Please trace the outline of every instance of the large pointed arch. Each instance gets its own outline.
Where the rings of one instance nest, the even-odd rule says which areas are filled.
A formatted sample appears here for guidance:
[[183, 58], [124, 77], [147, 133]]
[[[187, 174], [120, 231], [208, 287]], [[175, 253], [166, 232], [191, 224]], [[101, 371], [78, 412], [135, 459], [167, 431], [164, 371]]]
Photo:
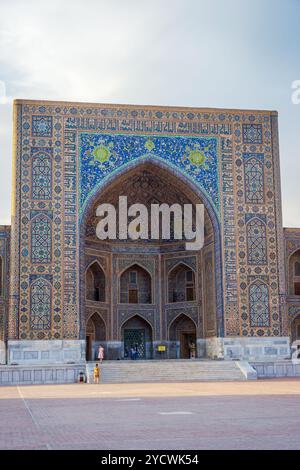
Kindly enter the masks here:
[[[148, 166], [159, 170], [159, 174], [168, 179], [172, 179], [178, 187], [182, 187], [194, 199], [196, 197], [202, 201], [204, 205], [211, 223], [214, 237], [215, 278], [216, 294], [215, 302], [216, 306], [217, 332], [217, 336], [221, 337], [224, 336], [224, 324], [222, 278], [222, 256], [221, 233], [220, 222], [218, 212], [208, 196], [197, 184], [191, 177], [173, 165], [165, 162], [161, 159], [152, 156], [150, 157], [143, 157], [126, 164], [115, 170], [108, 176], [101, 180], [97, 186], [89, 196], [81, 210], [80, 219], [80, 255], [83, 256], [85, 235], [85, 229], [90, 212], [92, 208], [103, 192], [107, 190], [112, 184], [112, 187], [122, 180], [128, 178], [133, 171]], [[81, 332], [83, 328], [84, 311], [83, 313], [84, 299], [82, 289], [80, 291], [80, 306]], [[82, 267], [84, 264], [82, 259], [80, 265], [80, 286], [84, 281], [83, 277], [84, 273]]]

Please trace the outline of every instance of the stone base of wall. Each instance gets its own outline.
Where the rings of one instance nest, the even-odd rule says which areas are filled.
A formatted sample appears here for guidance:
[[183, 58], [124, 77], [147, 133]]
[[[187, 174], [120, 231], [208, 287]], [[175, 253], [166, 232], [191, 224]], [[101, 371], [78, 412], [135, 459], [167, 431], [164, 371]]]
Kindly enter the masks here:
[[0, 364], [6, 364], [6, 347], [4, 341], [0, 341]]
[[[146, 343], [146, 358], [155, 360], [160, 359], [180, 359], [180, 341], [163, 341], [155, 341], [151, 343]], [[99, 344], [103, 345], [105, 352], [105, 359], [111, 360], [115, 360], [124, 359], [124, 347], [123, 342], [117, 341], [109, 341], [105, 342], [104, 341], [100, 342], [94, 342], [92, 348], [92, 352], [93, 360], [96, 361]], [[197, 339], [197, 358], [206, 358], [206, 339]], [[165, 351], [159, 351], [157, 346], [165, 346]]]
[[[201, 358], [243, 360], [250, 361], [264, 361], [290, 359], [290, 341], [289, 337], [241, 337], [221, 338], [213, 337], [204, 339], [197, 339], [197, 357]], [[8, 341], [8, 364], [52, 364], [81, 363], [85, 362], [86, 358], [86, 346], [84, 340], [57, 340], [29, 341], [26, 340], [22, 341]], [[180, 359], [180, 345], [179, 341], [157, 341], [147, 345], [147, 358], [160, 359]], [[118, 341], [101, 342], [105, 349], [105, 359], [116, 360], [124, 358], [124, 347], [122, 342]], [[0, 342], [0, 364], [4, 364], [6, 357], [5, 345]], [[93, 350], [94, 359], [97, 360], [97, 354], [98, 344], [95, 343]], [[158, 352], [158, 345], [166, 345], [166, 350], [162, 352]]]
[[213, 359], [224, 359], [224, 338], [212, 337], [205, 340], [206, 344], [206, 357]]
[[259, 361], [280, 360], [290, 358], [291, 351], [290, 350], [290, 337], [235, 337], [229, 338], [223, 338], [224, 359], [236, 359], [252, 361]]
[[19, 340], [17, 341], [8, 341], [8, 364], [38, 364], [81, 363], [85, 362], [86, 356], [85, 340], [36, 340], [32, 341], [26, 340]]
[[200, 358], [206, 358], [206, 341], [208, 340], [202, 339], [197, 339], [197, 357]]
[[6, 362], [6, 346], [4, 342], [5, 341], [0, 341], [0, 364], [5, 364]]
[[288, 360], [284, 361], [264, 362], [250, 362], [251, 366], [256, 370], [258, 378], [264, 378], [287, 377], [300, 377], [300, 361], [296, 362]]
[[75, 365], [61, 365], [23, 366], [0, 366], [0, 385], [22, 385], [45, 384], [57, 384], [74, 383], [78, 381], [79, 372], [80, 373], [86, 374], [85, 365], [81, 364]]

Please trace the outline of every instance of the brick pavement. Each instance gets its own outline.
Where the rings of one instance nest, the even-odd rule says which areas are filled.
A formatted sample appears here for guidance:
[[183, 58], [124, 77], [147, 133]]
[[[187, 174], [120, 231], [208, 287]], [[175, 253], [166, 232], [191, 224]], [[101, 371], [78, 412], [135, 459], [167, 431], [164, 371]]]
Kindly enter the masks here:
[[300, 449], [300, 379], [282, 379], [280, 380], [261, 380], [253, 382], [207, 383], [92, 385], [81, 384], [67, 385], [4, 387], [0, 388], [0, 449], [196, 449]]

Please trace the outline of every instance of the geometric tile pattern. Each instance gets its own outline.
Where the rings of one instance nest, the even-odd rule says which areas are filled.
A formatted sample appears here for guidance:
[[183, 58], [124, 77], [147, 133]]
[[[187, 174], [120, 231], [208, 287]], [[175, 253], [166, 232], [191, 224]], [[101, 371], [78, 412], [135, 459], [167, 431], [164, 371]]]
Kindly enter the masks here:
[[243, 124], [243, 143], [250, 144], [261, 144], [262, 142], [262, 125], [260, 124]]
[[31, 263], [51, 263], [51, 248], [52, 244], [51, 233], [51, 221], [46, 215], [40, 214], [33, 218], [31, 225]]
[[259, 154], [243, 154], [244, 162], [245, 186], [245, 199], [246, 203], [260, 204], [264, 202], [264, 178], [263, 159], [263, 155]]
[[43, 151], [43, 149], [32, 149], [31, 156], [32, 154], [32, 199], [41, 200], [50, 200], [52, 196], [52, 180], [52, 173], [51, 152], [47, 151]]
[[80, 155], [80, 203], [82, 209], [90, 194], [96, 189], [99, 182], [104, 180], [107, 175], [113, 174], [115, 169], [139, 158], [156, 158], [161, 159], [190, 175], [198, 184], [214, 205], [219, 211], [219, 178], [218, 171], [217, 138], [209, 138], [153, 136], [140, 136], [124, 134], [110, 135], [90, 133], [81, 133], [79, 137]]
[[30, 322], [32, 330], [46, 330], [50, 328], [51, 318], [51, 286], [48, 282], [41, 278], [31, 284], [31, 301]]
[[269, 295], [268, 286], [264, 283], [258, 280], [250, 284], [249, 291], [249, 300], [250, 322], [251, 326], [258, 327], [268, 327], [270, 318], [269, 305]]
[[247, 242], [248, 252], [247, 250], [248, 264], [251, 265], [262, 265], [267, 264], [267, 256], [266, 233], [266, 227], [264, 222], [260, 218], [254, 217], [247, 224]]
[[43, 116], [33, 115], [32, 118], [32, 136], [37, 137], [51, 137], [52, 135], [52, 116]]

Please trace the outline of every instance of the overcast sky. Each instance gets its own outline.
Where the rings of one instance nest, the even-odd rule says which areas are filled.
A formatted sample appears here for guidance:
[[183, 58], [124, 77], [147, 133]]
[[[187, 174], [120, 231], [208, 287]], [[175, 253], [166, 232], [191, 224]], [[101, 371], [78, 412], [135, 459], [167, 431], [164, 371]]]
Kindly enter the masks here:
[[176, 105], [202, 107], [247, 108], [279, 110], [279, 122], [284, 226], [300, 226], [300, 105], [291, 103], [292, 82], [300, 78], [300, 0], [97, 0], [0, 0], [0, 80], [5, 84], [6, 98], [0, 97], [0, 224], [10, 224], [12, 133], [12, 99], [17, 98], [143, 104]]

